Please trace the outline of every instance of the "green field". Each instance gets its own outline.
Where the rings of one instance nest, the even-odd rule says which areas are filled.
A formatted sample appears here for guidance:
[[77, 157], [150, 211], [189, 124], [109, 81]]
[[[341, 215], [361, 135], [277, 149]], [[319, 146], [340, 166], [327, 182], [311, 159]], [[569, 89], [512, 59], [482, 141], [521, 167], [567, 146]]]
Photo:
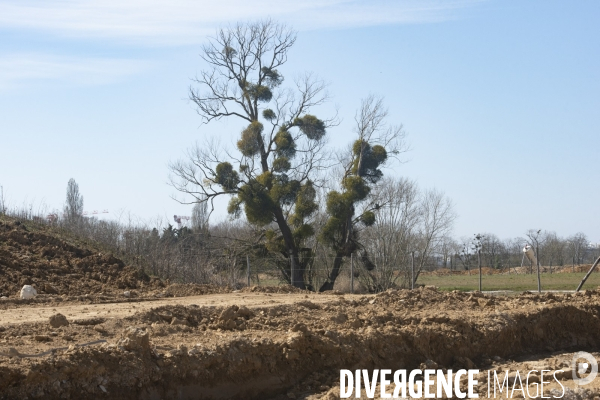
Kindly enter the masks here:
[[[537, 291], [537, 274], [525, 275], [482, 275], [482, 291], [506, 290], [517, 291]], [[441, 276], [423, 275], [419, 276], [417, 283], [420, 284], [436, 286], [443, 290], [454, 290], [469, 291], [478, 289], [479, 276], [476, 272], [471, 275], [457, 275]], [[575, 290], [585, 275], [585, 273], [559, 273], [549, 274], [541, 274], [542, 290]], [[586, 282], [583, 289], [596, 289], [600, 284], [600, 273], [593, 273]]]
[[[518, 292], [529, 291], [537, 291], [537, 274], [485, 275], [482, 276], [482, 286], [483, 291], [501, 291], [505, 290]], [[478, 290], [479, 275], [474, 271], [471, 275], [446, 275], [442, 276], [430, 275], [420, 275], [416, 284], [425, 285], [429, 285], [438, 287], [442, 290], [449, 291], [455, 290], [466, 291]], [[542, 290], [575, 290], [585, 275], [585, 273], [543, 273], [541, 276]], [[283, 284], [278, 278], [265, 274], [261, 274], [259, 286], [277, 286]], [[588, 279], [582, 289], [595, 289], [600, 287], [600, 273], [593, 273]], [[253, 279], [252, 285], [256, 285], [258, 283]]]

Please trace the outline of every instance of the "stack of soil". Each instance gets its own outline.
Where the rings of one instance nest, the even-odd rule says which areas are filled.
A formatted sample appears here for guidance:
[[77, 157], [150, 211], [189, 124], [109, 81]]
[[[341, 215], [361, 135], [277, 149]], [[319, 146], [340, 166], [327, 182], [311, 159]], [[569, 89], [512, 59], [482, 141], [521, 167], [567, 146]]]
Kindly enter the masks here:
[[12, 298], [17, 297], [23, 285], [33, 285], [39, 294], [67, 295], [71, 296], [102, 293], [109, 294], [142, 287], [151, 284], [151, 279], [134, 267], [128, 266], [121, 260], [108, 253], [101, 252], [88, 245], [77, 244], [47, 227], [25, 224], [15, 220], [1, 219], [0, 224], [0, 295]]

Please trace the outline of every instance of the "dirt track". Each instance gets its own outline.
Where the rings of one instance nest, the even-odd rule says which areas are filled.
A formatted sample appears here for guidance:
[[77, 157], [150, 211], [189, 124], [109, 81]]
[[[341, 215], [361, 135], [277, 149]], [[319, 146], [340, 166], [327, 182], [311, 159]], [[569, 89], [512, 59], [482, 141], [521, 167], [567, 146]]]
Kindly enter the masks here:
[[[226, 294], [218, 294], [172, 298], [134, 302], [105, 303], [101, 304], [76, 304], [45, 306], [35, 306], [12, 308], [0, 310], [0, 323], [5, 326], [12, 324], [47, 322], [50, 316], [59, 313], [63, 314], [71, 321], [93, 318], [125, 318], [140, 312], [163, 306], [186, 306], [195, 305], [201, 307], [226, 307], [234, 304], [251, 308], [293, 304], [299, 301], [309, 300], [315, 303], [325, 303], [337, 300], [336, 296], [309, 294], [231, 293]], [[345, 296], [349, 299], [353, 296]]]

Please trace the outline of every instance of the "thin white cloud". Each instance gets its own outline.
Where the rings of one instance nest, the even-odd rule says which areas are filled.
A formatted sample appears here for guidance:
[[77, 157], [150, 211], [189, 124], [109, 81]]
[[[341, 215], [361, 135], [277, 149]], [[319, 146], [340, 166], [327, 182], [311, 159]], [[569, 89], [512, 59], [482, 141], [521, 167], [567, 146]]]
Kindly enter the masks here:
[[147, 69], [149, 65], [145, 61], [122, 59], [98, 58], [69, 57], [32, 53], [10, 54], [0, 55], [0, 91], [28, 84], [37, 84], [43, 81], [55, 81], [78, 85], [102, 85], [116, 82]]
[[3, 0], [0, 4], [0, 29], [18, 29], [30, 31], [42, 31], [66, 36], [108, 38], [159, 45], [197, 43], [208, 33], [212, 33], [217, 26], [234, 21], [269, 17], [287, 22], [299, 29], [317, 29], [404, 23], [422, 23], [435, 22], [455, 18], [458, 10], [477, 4], [483, 0], [376, 0], [368, 1], [346, 0], [206, 0], [202, 1], [186, 0]]

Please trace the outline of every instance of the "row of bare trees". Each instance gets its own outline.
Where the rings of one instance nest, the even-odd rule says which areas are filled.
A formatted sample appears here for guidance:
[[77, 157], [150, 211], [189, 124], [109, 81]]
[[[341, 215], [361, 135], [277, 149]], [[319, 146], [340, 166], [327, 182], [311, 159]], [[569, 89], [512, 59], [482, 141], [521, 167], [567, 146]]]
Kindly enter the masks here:
[[[529, 269], [529, 273], [533, 273], [533, 267], [523, 254], [523, 249], [526, 244], [532, 246], [541, 265], [548, 268], [551, 273], [553, 267], [572, 266], [591, 263], [600, 254], [600, 249], [592, 246], [584, 233], [580, 232], [563, 238], [553, 231], [529, 230], [523, 236], [502, 240], [496, 235], [492, 233], [484, 233], [480, 235], [482, 266], [503, 270], [510, 272], [513, 268], [525, 266]], [[445, 247], [444, 260], [454, 260], [453, 267], [468, 270], [478, 265], [474, 239], [470, 237], [462, 237], [457, 241], [449, 238]]]
[[407, 179], [388, 179], [379, 186], [373, 197], [373, 201], [381, 205], [375, 224], [364, 231], [363, 238], [364, 248], [375, 262], [364, 275], [368, 289], [372, 291], [384, 290], [391, 287], [410, 287], [410, 281], [414, 276], [415, 282], [421, 272], [434, 265], [450, 235], [456, 215], [451, 201], [441, 192], [434, 190], [420, 190], [415, 182]]

